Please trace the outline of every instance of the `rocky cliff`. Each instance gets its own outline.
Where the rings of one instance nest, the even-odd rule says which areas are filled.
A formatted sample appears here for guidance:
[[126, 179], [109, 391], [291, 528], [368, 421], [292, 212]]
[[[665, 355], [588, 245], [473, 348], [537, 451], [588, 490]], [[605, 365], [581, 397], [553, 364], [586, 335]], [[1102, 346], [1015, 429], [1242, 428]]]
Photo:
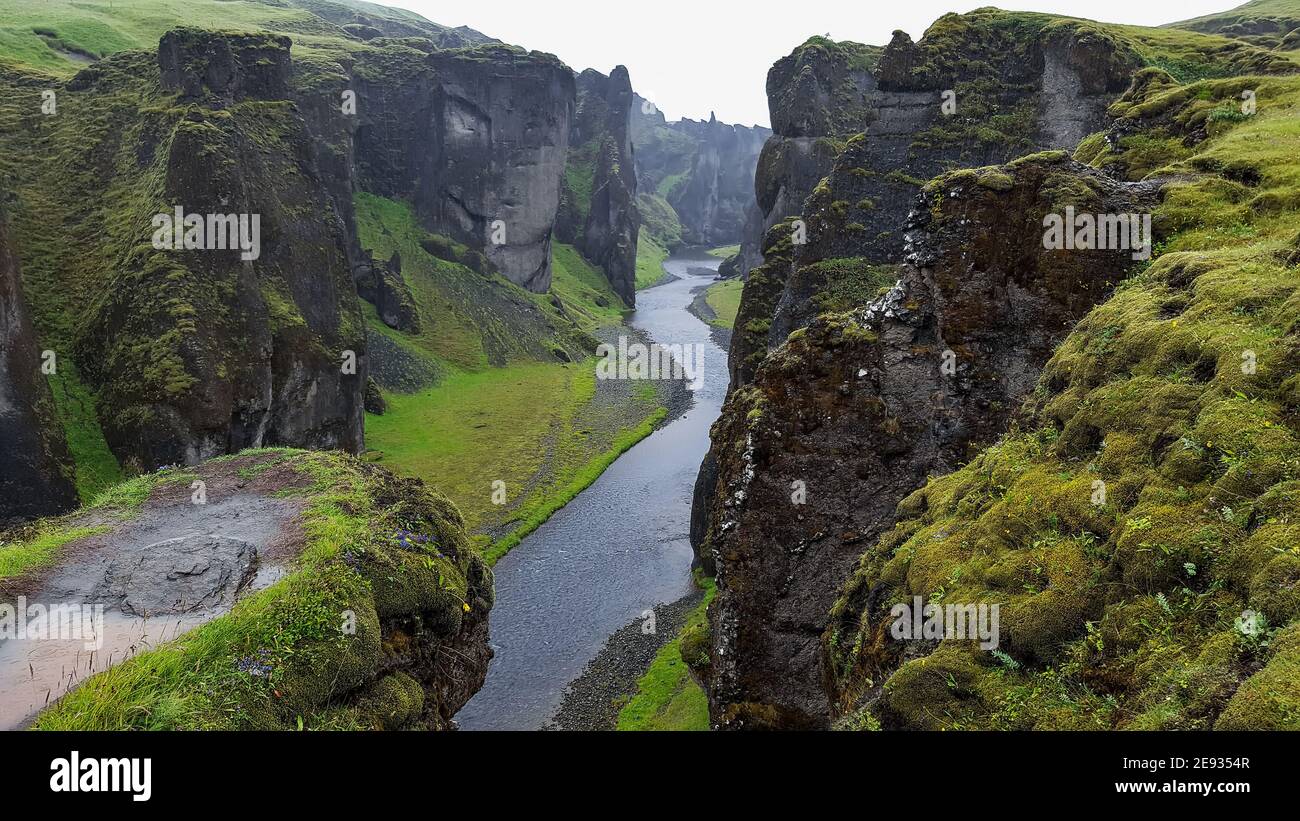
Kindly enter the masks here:
[[[291, 63], [287, 38], [270, 35], [222, 35], [183, 28], [163, 37], [156, 54], [124, 53], [90, 66], [57, 88], [59, 114], [43, 115], [39, 106], [11, 108], [4, 138], [9, 155], [28, 159], [10, 169], [17, 198], [15, 230], [19, 251], [29, 257], [36, 322], [97, 395], [98, 420], [118, 460], [139, 469], [196, 461], [247, 447], [276, 444], [356, 450], [362, 447], [362, 396], [367, 366], [365, 340], [349, 264], [344, 220], [315, 160], [314, 140], [290, 100]], [[23, 73], [6, 76], [11, 94], [39, 96]], [[49, 223], [69, 226], [56, 243], [39, 241]]]
[[73, 479], [73, 466], [67, 450], [62, 426], [55, 413], [49, 389], [41, 368], [45, 363], [57, 368], [57, 357], [51, 362], [43, 359], [24, 299], [18, 258], [12, 249], [5, 213], [0, 209], [0, 450], [7, 455], [0, 470], [0, 528], [16, 521], [61, 513], [74, 507], [78, 501]]
[[1155, 186], [1118, 183], [1056, 154], [977, 172], [954, 173], [932, 182], [906, 225], [912, 251], [896, 285], [884, 296], [853, 312], [824, 314], [796, 333], [758, 367], [752, 383], [732, 393], [714, 430], [719, 477], [708, 504], [706, 547], [719, 589], [712, 608], [711, 713], [721, 726], [825, 726], [830, 715], [819, 672], [820, 638], [831, 604], [863, 547], [889, 525], [893, 507], [931, 474], [956, 468], [975, 448], [993, 441], [1032, 386], [1055, 344], [1133, 263], [1128, 250], [1072, 255], [1043, 250], [1042, 217], [1070, 206], [1093, 213], [1145, 213], [1154, 202]]
[[426, 40], [378, 40], [359, 52], [348, 70], [356, 101], [356, 121], [353, 133], [357, 188], [371, 193], [412, 202], [425, 227], [483, 253], [506, 278], [534, 292], [546, 292], [551, 280], [550, 251], [566, 160], [575, 93], [573, 74], [553, 56], [497, 44], [443, 51]]
[[[1297, 729], [1300, 563], [1290, 546], [1300, 517], [1300, 437], [1297, 433], [1300, 271], [1296, 267], [1296, 153], [1288, 144], [1300, 98], [1300, 79], [1257, 76], [1182, 84], [1155, 68], [1144, 70], [1113, 110], [1115, 125], [1081, 145], [1076, 155], [1117, 178], [1154, 180], [1152, 162], [1167, 175], [1152, 217], [1165, 237], [1157, 256], [1085, 317], [1056, 349], [1013, 429], [959, 470], [933, 479], [898, 505], [895, 527], [865, 544], [862, 559], [835, 605], [823, 641], [825, 682], [841, 726], [853, 728]], [[902, 642], [891, 634], [891, 606], [916, 596], [927, 603], [978, 603], [1001, 608], [997, 652], [954, 636]], [[1241, 113], [1242, 90], [1263, 94], [1270, 103], [1251, 116]], [[1233, 224], [1247, 227], [1229, 239], [1224, 231]]]
[[576, 106], [569, 138], [570, 147], [556, 232], [561, 241], [575, 245], [588, 260], [604, 271], [614, 289], [629, 307], [635, 305], [636, 254], [640, 220], [636, 204], [637, 181], [629, 121], [634, 97], [627, 69], [618, 65], [608, 77], [590, 68], [578, 75], [576, 82]]
[[668, 200], [678, 214], [683, 226], [683, 240], [686, 244], [716, 246], [737, 242], [741, 236], [748, 211], [753, 205], [753, 176], [761, 149], [770, 133], [768, 129], [720, 123], [712, 115], [708, 121], [683, 120], [674, 125], [683, 133], [695, 139], [697, 146], [690, 168], [684, 180], [669, 192]]
[[[1150, 82], [1140, 68], [1156, 40], [1079, 21], [984, 10], [939, 19], [916, 44], [900, 32], [873, 63], [870, 50], [815, 39], [775, 66], [768, 80], [776, 135], [767, 143], [756, 180], [764, 247], [747, 281], [731, 345], [732, 389], [697, 483], [691, 531], [701, 565], [716, 572], [719, 594], [711, 609], [713, 659], [707, 670], [713, 719], [722, 726], [826, 726], [832, 711], [818, 675], [819, 639], [833, 596], [858, 556], [892, 520], [894, 505], [933, 474], [953, 470], [1001, 433], [1059, 340], [1135, 261], [1126, 251], [1067, 261], [1044, 252], [1042, 218], [1052, 208], [1074, 201], [1107, 213], [1150, 212], [1156, 185], [1131, 186], [1067, 161], [1060, 152], [1031, 156], [1007, 166], [948, 174], [927, 185], [924, 180], [945, 168], [1003, 159], [1043, 146], [1142, 144], [1146, 151], [1116, 152], [1100, 160], [1113, 176], [1136, 181], [1181, 152], [1156, 125], [1140, 137], [1122, 121], [1105, 141], [1094, 134], [1131, 107], [1107, 108], [1129, 84]], [[1198, 72], [1290, 72], [1294, 66], [1252, 46], [1211, 37], [1191, 41]], [[1178, 51], [1190, 41], [1172, 38], [1159, 44]]]
[[712, 115], [707, 122], [685, 119], [669, 123], [663, 114], [647, 100], [637, 97], [633, 112], [633, 140], [637, 153], [637, 173], [644, 195], [671, 208], [680, 226], [672, 235], [659, 238], [669, 245], [699, 245], [718, 246], [740, 242], [745, 222], [754, 203], [753, 180], [759, 153], [771, 130], [758, 126], [750, 127], [719, 122]]

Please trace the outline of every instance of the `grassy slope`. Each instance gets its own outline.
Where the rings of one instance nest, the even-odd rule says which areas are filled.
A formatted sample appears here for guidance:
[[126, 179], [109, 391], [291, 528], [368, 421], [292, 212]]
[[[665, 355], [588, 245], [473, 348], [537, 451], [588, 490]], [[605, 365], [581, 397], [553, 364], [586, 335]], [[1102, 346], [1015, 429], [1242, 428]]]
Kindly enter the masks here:
[[692, 677], [682, 654], [683, 637], [704, 628], [707, 620], [706, 612], [715, 592], [712, 579], [703, 579], [706, 594], [700, 604], [688, 617], [681, 634], [660, 649], [647, 672], [638, 680], [637, 691], [620, 712], [617, 722], [617, 730], [671, 730], [686, 731], [709, 730], [708, 697]]
[[1169, 28], [1179, 28], [1205, 32], [1216, 32], [1226, 27], [1263, 18], [1276, 18], [1284, 20], [1300, 20], [1300, 0], [1250, 0], [1252, 1], [1226, 11], [1169, 24]]
[[[65, 76], [82, 68], [88, 56], [99, 57], [126, 50], [155, 48], [162, 33], [179, 25], [235, 31], [269, 31], [292, 36], [296, 47], [322, 45], [349, 47], [357, 42], [346, 37], [340, 28], [289, 0], [262, 3], [254, 0], [43, 0], [38, 4], [25, 0], [0, 0], [0, 59], [10, 59]], [[382, 18], [434, 34], [445, 28], [405, 10], [349, 0], [329, 0], [329, 5], [357, 10], [372, 18]]]
[[650, 235], [644, 231], [638, 239], [636, 270], [636, 286], [638, 290], [650, 287], [659, 283], [667, 276], [666, 272], [663, 268], [663, 263], [670, 253]]
[[712, 322], [717, 326], [729, 329], [733, 328], [739, 308], [741, 295], [743, 288], [743, 282], [738, 279], [730, 279], [711, 284], [706, 292], [706, 301], [713, 310], [716, 316]]
[[[621, 322], [623, 305], [602, 274], [569, 245], [554, 245], [552, 294], [565, 306], [562, 314], [545, 295], [528, 294], [497, 277], [492, 281], [509, 296], [534, 303], [547, 320], [495, 333], [490, 326], [505, 309], [482, 304], [484, 278], [459, 265], [431, 257], [418, 243], [423, 233], [406, 204], [360, 193], [357, 198], [358, 227], [363, 245], [381, 259], [400, 252], [403, 275], [413, 292], [422, 318], [421, 332], [414, 336], [389, 329], [369, 310], [370, 329], [398, 342], [407, 352], [431, 363], [442, 379], [414, 393], [386, 393], [387, 413], [367, 416], [367, 445], [388, 469], [425, 478], [458, 504], [471, 533], [478, 533], [492, 562], [599, 476], [617, 456], [649, 433], [663, 414], [656, 394], [637, 394], [609, 404], [596, 399], [597, 386], [591, 361], [578, 352], [573, 363], [558, 362], [548, 352], [558, 347], [581, 352], [551, 328], [577, 327], [592, 332]], [[506, 504], [493, 504], [495, 481], [505, 482]], [[490, 350], [504, 356], [504, 362], [490, 366]]]
[[[1296, 547], [1300, 524], [1300, 341], [1300, 77], [1200, 81], [1192, 86], [1161, 85], [1112, 109], [1142, 129], [1146, 139], [1121, 143], [1118, 155], [1090, 138], [1078, 155], [1096, 165], [1121, 163], [1134, 179], [1154, 172], [1184, 175], [1169, 186], [1154, 218], [1167, 238], [1156, 257], [1078, 324], [1047, 365], [1025, 424], [952, 475], [935, 479], [900, 505], [900, 524], [870, 550], [833, 613], [829, 642], [840, 687], [861, 708], [846, 725], [871, 728], [883, 714], [902, 726], [944, 728], [1300, 728], [1300, 552]], [[873, 637], [881, 626], [860, 612], [862, 596], [883, 586], [899, 600], [914, 594], [957, 602], [1002, 602], [1003, 660], [946, 641], [930, 656], [894, 666]], [[1207, 124], [1209, 139], [1151, 161], [1150, 144]], [[1244, 635], [1235, 622], [1248, 609], [1263, 615], [1266, 629], [1258, 635]], [[1242, 88], [1256, 90], [1260, 112], [1248, 118], [1238, 112]], [[1093, 504], [1097, 480], [1106, 483], [1104, 504]], [[880, 701], [864, 697], [884, 680]]]

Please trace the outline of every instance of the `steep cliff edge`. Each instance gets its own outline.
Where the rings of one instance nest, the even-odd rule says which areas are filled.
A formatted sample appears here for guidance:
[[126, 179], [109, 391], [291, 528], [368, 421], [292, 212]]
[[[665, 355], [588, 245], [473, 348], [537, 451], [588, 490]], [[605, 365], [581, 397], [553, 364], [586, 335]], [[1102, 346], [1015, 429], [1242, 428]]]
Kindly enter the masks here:
[[[43, 115], [39, 100], [45, 79], [7, 72], [8, 92], [31, 103], [5, 109], [4, 141], [10, 157], [28, 158], [5, 169], [18, 195], [13, 233], [28, 263], [29, 295], [38, 327], [98, 394], [98, 417], [112, 451], [122, 463], [146, 470], [268, 444], [359, 450], [362, 445], [362, 393], [366, 372], [364, 329], [349, 266], [344, 222], [316, 164], [313, 139], [289, 99], [290, 58], [288, 38], [265, 35], [222, 35], [184, 28], [162, 38], [157, 54], [127, 53], [102, 60], [56, 88], [58, 113]], [[50, 225], [66, 226], [55, 243], [44, 239]]]
[[[1048, 307], [1019, 277], [1028, 271], [1068, 274], [1041, 252], [1043, 203], [1083, 196], [1108, 213], [1149, 211], [1151, 190], [1115, 189], [1106, 178], [1137, 181], [1186, 151], [1165, 126], [1138, 127], [1123, 116], [1134, 104], [1117, 94], [1141, 95], [1158, 70], [1140, 66], [1164, 63], [1198, 75], [1294, 72], [1295, 63], [1250, 45], [1218, 38], [983, 9], [939, 19], [918, 44], [899, 33], [871, 67], [860, 65], [869, 53], [814, 39], [772, 70], [769, 97], [788, 101], [761, 161], [756, 183], [760, 208], [771, 208], [790, 192], [790, 181], [817, 172], [817, 145], [832, 158], [795, 212], [767, 226], [763, 262], [749, 273], [732, 342], [732, 393], [697, 482], [691, 532], [700, 564], [717, 572], [719, 593], [711, 612], [714, 654], [709, 674], [714, 721], [724, 726], [823, 726], [831, 713], [815, 673], [818, 626], [829, 607], [824, 585], [847, 572], [860, 548], [891, 522], [893, 504], [934, 473], [952, 470], [998, 436], [1061, 336], [1134, 262], [1129, 256], [1071, 282], [1076, 291], [1052, 289]], [[970, 240], [981, 254], [1001, 241], [1010, 254], [991, 269], [1007, 279], [966, 304], [918, 294], [917, 271], [955, 272], [970, 261], [957, 246], [943, 247], [924, 223], [933, 203], [906, 217], [925, 174], [1055, 144], [1070, 148], [1077, 140], [1106, 175], [1074, 167], [1042, 179], [1043, 194], [1003, 206], [1009, 213], [969, 218], [987, 234], [1015, 229], [1016, 237]], [[889, 375], [929, 349], [924, 335], [948, 327], [954, 385], [912, 375], [934, 395], [873, 394], [874, 402], [852, 404], [872, 366], [850, 370], [838, 351], [842, 338], [866, 337], [864, 355], [884, 344]], [[959, 204], [1024, 195], [1025, 169], [1059, 163], [1060, 152], [1028, 158], [1012, 167], [949, 174]], [[889, 348], [878, 314], [899, 322], [920, 306], [917, 350]], [[866, 123], [864, 133], [843, 141], [783, 135], [832, 132], [846, 113]], [[989, 336], [961, 316], [970, 308], [1009, 326]], [[814, 480], [787, 474], [807, 462], [814, 478], [842, 474], [836, 487], [813, 492]], [[973, 403], [944, 418], [944, 401], [965, 391]], [[977, 368], [961, 382], [969, 343], [989, 369]], [[908, 422], [935, 427], [919, 440]], [[884, 431], [879, 441], [863, 441], [863, 429]], [[1107, 137], [1090, 134], [1119, 119]], [[790, 501], [806, 491], [806, 507]]]
[[556, 57], [503, 45], [483, 45], [463, 49], [437, 50], [429, 40], [372, 40], [367, 48], [336, 56], [336, 70], [346, 71], [356, 99], [353, 155], [356, 163], [356, 188], [385, 197], [411, 201], [426, 230], [448, 236], [485, 255], [506, 278], [532, 292], [547, 292], [551, 279], [551, 245], [566, 160], [575, 93], [573, 74]]
[[[108, 493], [98, 507], [41, 523], [26, 537], [59, 546], [37, 566], [4, 563], [5, 589], [36, 599], [54, 585], [60, 599], [100, 604], [115, 624], [131, 623], [143, 603], [173, 627], [147, 649], [122, 646], [133, 634], [122, 626], [110, 634], [99, 658], [76, 665], [88, 676], [60, 700], [67, 685], [56, 650], [35, 659], [30, 675], [40, 681], [53, 674], [53, 702], [36, 717], [35, 728], [62, 730], [186, 729], [261, 730], [322, 729], [451, 729], [453, 716], [482, 684], [492, 652], [487, 644], [488, 614], [493, 602], [492, 574], [470, 543], [456, 507], [418, 480], [402, 478], [343, 454], [270, 449], [210, 460], [192, 470], [162, 470], [130, 481]], [[27, 706], [42, 709], [45, 690], [6, 680], [6, 719]], [[200, 564], [179, 550], [178, 543], [203, 532], [203, 548], [240, 549], [237, 558], [217, 552]], [[114, 586], [114, 569], [132, 567], [126, 599]], [[204, 482], [205, 504], [193, 504], [191, 484]], [[100, 584], [70, 587], [68, 581], [97, 577]], [[275, 584], [267, 587], [260, 577], [268, 571]], [[195, 627], [198, 615], [214, 619]]]
[[[1180, 85], [1162, 71], [1148, 69], [1113, 110], [1117, 123], [1079, 148], [1078, 156], [1121, 177], [1145, 177], [1155, 165], [1168, 179], [1153, 217], [1166, 236], [1160, 253], [1085, 317], [1049, 360], [1017, 427], [959, 471], [932, 480], [898, 505], [896, 526], [868, 548], [836, 605], [824, 637], [826, 683], [843, 726], [857, 728], [1296, 729], [1300, 699], [1296, 535], [1300, 514], [1300, 433], [1298, 429], [1300, 349], [1296, 168], [1300, 144], [1300, 80], [1248, 77]], [[890, 635], [890, 607], [915, 595], [928, 602], [977, 603], [1001, 607], [998, 655], [956, 639], [903, 642]], [[1244, 90], [1263, 102], [1249, 115], [1240, 108]]]
[[578, 248], [585, 258], [601, 269], [627, 306], [635, 306], [637, 244], [641, 221], [636, 204], [637, 181], [630, 123], [634, 96], [626, 67], [618, 66], [607, 76], [588, 68], [576, 78], [576, 104], [569, 138], [570, 148], [565, 169], [563, 191], [555, 230], [559, 239]]
[[[760, 218], [752, 221], [741, 252], [745, 271], [759, 263], [762, 233], [783, 218], [805, 214], [805, 201], [847, 147], [853, 155], [854, 178], [832, 177], [823, 206], [835, 205], [843, 230], [810, 233], [811, 242], [825, 241], [837, 246], [819, 251], [820, 258], [862, 255], [874, 262], [898, 261], [903, 241], [897, 230], [920, 183], [949, 168], [999, 163], [1033, 150], [1068, 149], [1104, 125], [1106, 108], [1126, 87], [1134, 71], [1146, 64], [1175, 66], [1190, 77], [1290, 72], [1296, 64], [1277, 53], [1218, 37], [1176, 34], [1037, 14], [986, 8], [938, 18], [915, 43], [900, 30], [884, 49], [813, 38], [774, 65], [767, 80], [774, 135], [764, 148], [755, 181]], [[849, 147], [844, 141], [861, 134]]]
[[1132, 260], [1127, 251], [1102, 251], [1076, 256], [1043, 249], [1042, 216], [1072, 206], [1088, 213], [1143, 213], [1154, 200], [1155, 185], [1119, 183], [1067, 160], [1060, 152], [978, 172], [955, 172], [932, 182], [906, 228], [913, 250], [897, 284], [882, 298], [853, 312], [823, 315], [795, 334], [758, 367], [752, 383], [733, 392], [714, 431], [718, 473], [705, 540], [719, 589], [710, 611], [712, 633], [711, 712], [720, 726], [825, 726], [830, 716], [819, 673], [820, 637], [831, 603], [862, 547], [889, 525], [892, 508], [930, 473], [950, 470], [999, 434], [1061, 337], [1119, 279]]
[[[6, 216], [0, 208], [0, 449], [5, 455], [0, 474], [0, 528], [17, 521], [66, 512], [79, 501], [73, 481], [73, 468], [62, 430], [56, 417], [50, 392], [41, 370], [44, 361], [25, 303], [18, 259], [11, 245]], [[50, 365], [57, 367], [57, 358]]]

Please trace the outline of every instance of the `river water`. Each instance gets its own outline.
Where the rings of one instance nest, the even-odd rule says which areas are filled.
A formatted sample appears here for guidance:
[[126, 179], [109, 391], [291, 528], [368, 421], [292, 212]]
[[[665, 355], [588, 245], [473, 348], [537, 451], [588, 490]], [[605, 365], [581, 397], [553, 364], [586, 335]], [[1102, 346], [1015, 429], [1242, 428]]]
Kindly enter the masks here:
[[653, 607], [675, 601], [691, 592], [689, 526], [692, 492], [698, 469], [709, 445], [709, 428], [720, 413], [728, 382], [726, 355], [710, 338], [709, 327], [688, 311], [693, 291], [715, 276], [720, 260], [700, 253], [669, 257], [663, 267], [679, 279], [639, 292], [631, 324], [661, 344], [704, 345], [704, 377], [689, 411], [629, 449], [590, 486], [525, 539], [495, 566], [496, 601], [490, 615], [491, 644], [496, 652], [483, 687], [455, 717], [466, 730], [526, 730], [542, 728], [559, 707], [566, 685], [577, 678], [613, 633]]

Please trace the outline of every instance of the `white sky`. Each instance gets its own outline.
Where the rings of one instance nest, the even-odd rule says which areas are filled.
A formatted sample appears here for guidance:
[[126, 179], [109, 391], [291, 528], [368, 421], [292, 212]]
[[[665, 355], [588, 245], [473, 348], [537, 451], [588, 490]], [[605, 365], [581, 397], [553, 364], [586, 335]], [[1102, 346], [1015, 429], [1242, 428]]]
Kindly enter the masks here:
[[958, 0], [907, 0], [901, 4], [867, 0], [749, 0], [745, 2], [698, 0], [538, 0], [378, 0], [386, 5], [410, 9], [437, 23], [450, 26], [467, 25], [502, 41], [555, 54], [577, 71], [592, 67], [607, 74], [617, 63], [628, 67], [634, 89], [657, 105], [671, 121], [683, 117], [706, 120], [712, 110], [724, 122], [769, 125], [764, 79], [770, 66], [814, 33], [876, 45], [886, 45], [895, 29], [902, 29], [917, 40], [932, 21], [948, 11], [963, 12], [991, 4], [1006, 9], [1041, 11], [1110, 22], [1157, 25], [1222, 11], [1242, 4], [1245, 0], [1017, 0], [962, 2]]

